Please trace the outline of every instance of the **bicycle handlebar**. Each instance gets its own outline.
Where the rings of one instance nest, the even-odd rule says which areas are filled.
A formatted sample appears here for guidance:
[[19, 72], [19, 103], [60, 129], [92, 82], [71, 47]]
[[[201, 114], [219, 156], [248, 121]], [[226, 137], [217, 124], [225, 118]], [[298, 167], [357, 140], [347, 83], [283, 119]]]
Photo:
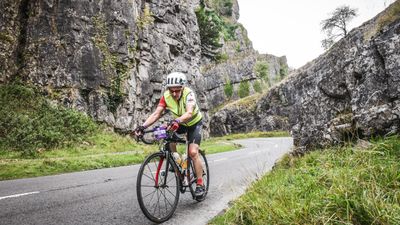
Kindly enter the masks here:
[[[181, 138], [176, 135], [176, 132], [172, 131], [166, 131], [166, 136], [165, 138], [155, 139], [158, 140], [165, 140], [168, 142], [185, 143], [186, 143], [186, 140]], [[144, 138], [144, 134], [149, 133], [153, 133], [161, 126], [158, 126], [151, 129], [143, 131], [143, 135], [138, 136], [134, 135], [137, 137], [137, 141], [141, 141], [146, 144], [152, 144], [155, 142], [153, 141], [149, 141]]]

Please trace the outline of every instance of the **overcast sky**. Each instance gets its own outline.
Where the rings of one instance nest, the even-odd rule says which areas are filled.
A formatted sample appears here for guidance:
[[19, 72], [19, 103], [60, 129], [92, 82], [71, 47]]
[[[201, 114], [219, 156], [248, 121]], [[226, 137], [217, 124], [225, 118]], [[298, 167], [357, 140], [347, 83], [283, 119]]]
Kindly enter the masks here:
[[358, 16], [349, 22], [349, 31], [354, 28], [359, 26], [376, 15], [395, 0], [239, 0], [240, 15], [239, 22], [243, 24], [246, 29], [255, 49], [260, 53], [266, 53], [278, 56], [286, 55], [290, 67], [294, 68], [298, 68], [322, 54], [324, 50], [321, 46], [321, 40], [325, 37], [321, 30], [320, 22], [323, 20], [330, 17], [330, 13], [337, 7], [345, 5], [358, 9]]

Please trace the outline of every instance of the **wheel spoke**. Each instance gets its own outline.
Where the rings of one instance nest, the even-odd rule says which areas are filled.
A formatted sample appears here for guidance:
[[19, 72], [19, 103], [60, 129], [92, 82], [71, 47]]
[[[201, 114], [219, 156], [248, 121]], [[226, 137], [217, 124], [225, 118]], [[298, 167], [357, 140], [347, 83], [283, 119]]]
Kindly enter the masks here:
[[[165, 169], [166, 165], [173, 166], [171, 161], [167, 160], [161, 153], [155, 153], [147, 158], [141, 167], [138, 176], [137, 189], [139, 205], [146, 217], [153, 221], [158, 223], [166, 221], [174, 212], [178, 203], [180, 191], [179, 188], [178, 179], [179, 179], [175, 173], [169, 173], [169, 171]], [[157, 177], [158, 175], [158, 184], [154, 183]]]
[[[152, 192], [151, 192], [148, 194], [144, 196], [143, 195], [143, 199], [147, 197], [152, 194], [153, 194], [153, 197], [155, 192], [156, 194], [157, 189], [156, 189]], [[152, 200], [151, 198], [150, 202]]]

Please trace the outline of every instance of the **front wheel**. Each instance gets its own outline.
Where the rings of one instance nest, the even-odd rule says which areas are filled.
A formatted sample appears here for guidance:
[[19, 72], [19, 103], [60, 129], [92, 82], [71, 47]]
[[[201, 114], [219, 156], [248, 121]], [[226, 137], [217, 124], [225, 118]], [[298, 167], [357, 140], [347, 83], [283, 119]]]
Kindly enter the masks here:
[[[137, 197], [141, 209], [147, 218], [154, 222], [159, 223], [165, 222], [167, 220], [172, 216], [177, 206], [179, 198], [179, 186], [178, 177], [175, 172], [169, 172], [168, 168], [174, 165], [171, 159], [167, 161], [164, 153], [158, 152], [160, 153], [155, 153], [147, 157], [139, 170], [137, 180]], [[167, 163], [169, 164], [167, 169]]]
[[[195, 200], [199, 201], [199, 202], [204, 200], [208, 192], [209, 188], [209, 181], [210, 183], [209, 176], [209, 169], [207, 160], [203, 151], [199, 150], [199, 157], [201, 161], [202, 169], [202, 173], [203, 183], [205, 187], [205, 191], [203, 195], [199, 197], [194, 197]], [[189, 178], [189, 186], [192, 196], [195, 196], [195, 191], [197, 183], [197, 178], [195, 170], [194, 164], [190, 157], [188, 157], [188, 165], [189, 167], [187, 171], [187, 175]]]

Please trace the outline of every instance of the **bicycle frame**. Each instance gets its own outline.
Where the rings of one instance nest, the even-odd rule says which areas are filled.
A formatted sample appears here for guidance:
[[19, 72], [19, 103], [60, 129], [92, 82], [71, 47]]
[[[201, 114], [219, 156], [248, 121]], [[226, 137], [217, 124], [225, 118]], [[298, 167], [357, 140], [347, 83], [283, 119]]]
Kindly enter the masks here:
[[[158, 130], [154, 134], [157, 140], [160, 141], [159, 152], [151, 153], [144, 161], [139, 170], [137, 180], [137, 191], [139, 206], [147, 218], [154, 222], [161, 223], [169, 219], [173, 214], [176, 209], [179, 199], [179, 195], [187, 192], [187, 187], [195, 201], [203, 201], [208, 192], [209, 182], [209, 175], [208, 164], [204, 152], [199, 151], [203, 169], [203, 182], [205, 179], [205, 193], [201, 196], [196, 196], [195, 193], [197, 179], [194, 165], [191, 159], [187, 157], [187, 168], [182, 168], [180, 162], [176, 161], [173, 156], [170, 145], [172, 143], [185, 143], [186, 151], [188, 154], [189, 146], [187, 141], [179, 137], [172, 132], [165, 133], [164, 131], [159, 133], [160, 129], [155, 128], [144, 133], [149, 133]], [[153, 144], [142, 136], [138, 136], [145, 144]], [[170, 169], [172, 165], [173, 171]], [[160, 136], [155, 135], [160, 133]], [[153, 196], [155, 200], [153, 201]]]
[[[172, 156], [172, 152], [170, 149], [170, 144], [173, 143], [185, 143], [186, 147], [186, 153], [188, 153], [188, 142], [182, 139], [175, 139], [171, 137], [164, 140], [163, 141], [160, 148], [160, 152], [162, 152], [165, 156], [165, 158], [161, 158], [159, 163], [157, 169], [155, 177], [155, 186], [158, 187], [158, 183], [162, 165], [164, 161], [168, 163], [165, 164], [165, 170], [166, 172], [164, 181], [162, 185], [165, 187], [168, 176], [169, 167], [173, 165], [168, 164], [170, 158], [174, 158]], [[178, 173], [180, 187], [183, 194], [186, 190], [186, 187], [184, 186], [182, 182], [184, 178], [188, 174], [185, 174], [186, 170], [183, 170], [181, 166], [174, 160], [173, 161], [177, 169], [179, 170], [175, 171]]]

